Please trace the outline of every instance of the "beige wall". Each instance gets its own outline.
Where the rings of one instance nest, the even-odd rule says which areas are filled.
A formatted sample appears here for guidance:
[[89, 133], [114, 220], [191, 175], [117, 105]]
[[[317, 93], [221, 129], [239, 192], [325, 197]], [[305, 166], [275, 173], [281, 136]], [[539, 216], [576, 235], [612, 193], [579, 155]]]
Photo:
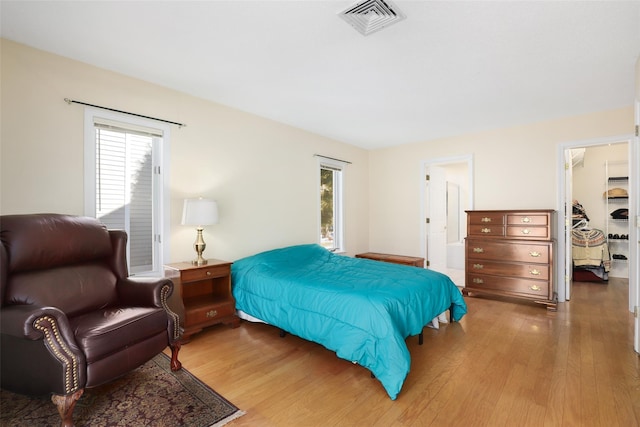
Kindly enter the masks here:
[[64, 97], [187, 124], [184, 128], [171, 127], [170, 171], [171, 211], [170, 261], [188, 260], [194, 256], [195, 230], [180, 225], [183, 198], [201, 196], [215, 198], [220, 206], [220, 223], [205, 229], [206, 256], [232, 260], [258, 251], [286, 245], [317, 241], [317, 160], [313, 155], [317, 153], [350, 161], [345, 177], [347, 250], [351, 254], [368, 249], [368, 152], [364, 150], [272, 121], [145, 82], [10, 42], [2, 39], [1, 52], [0, 214], [46, 212], [83, 214], [83, 106], [64, 103]]
[[473, 155], [474, 209], [558, 209], [557, 203], [559, 180], [557, 175], [558, 147], [564, 143], [632, 133], [634, 128], [633, 107], [533, 124], [500, 129], [374, 151], [370, 152], [370, 250], [410, 254], [424, 254], [424, 244], [421, 229], [424, 220], [421, 216], [421, 198], [422, 166], [425, 161], [469, 155]]
[[347, 250], [351, 254], [367, 250], [416, 255], [423, 253], [421, 206], [422, 164], [427, 160], [473, 155], [475, 209], [557, 208], [557, 167], [558, 145], [567, 142], [633, 133], [633, 107], [558, 120], [476, 133], [369, 152], [272, 121], [128, 77], [2, 40], [1, 55], [0, 213], [59, 212], [83, 214], [83, 107], [65, 104], [64, 97], [186, 123], [185, 129], [171, 128], [171, 262], [192, 258], [194, 231], [179, 224], [183, 197], [203, 196], [219, 200], [221, 223], [205, 229], [206, 255], [231, 260], [265, 249], [316, 240], [316, 153], [349, 160], [346, 183], [346, 220]]

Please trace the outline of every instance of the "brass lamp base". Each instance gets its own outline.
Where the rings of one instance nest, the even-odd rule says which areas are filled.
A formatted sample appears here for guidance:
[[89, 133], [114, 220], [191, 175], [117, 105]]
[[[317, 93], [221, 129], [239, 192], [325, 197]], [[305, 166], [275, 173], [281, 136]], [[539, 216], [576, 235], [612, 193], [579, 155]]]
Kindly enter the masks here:
[[197, 254], [197, 259], [192, 261], [192, 264], [200, 266], [202, 265], [206, 265], [208, 262], [202, 255], [206, 247], [206, 244], [203, 239], [202, 233], [203, 229], [202, 227], [197, 227], [197, 237], [195, 242], [193, 246]]

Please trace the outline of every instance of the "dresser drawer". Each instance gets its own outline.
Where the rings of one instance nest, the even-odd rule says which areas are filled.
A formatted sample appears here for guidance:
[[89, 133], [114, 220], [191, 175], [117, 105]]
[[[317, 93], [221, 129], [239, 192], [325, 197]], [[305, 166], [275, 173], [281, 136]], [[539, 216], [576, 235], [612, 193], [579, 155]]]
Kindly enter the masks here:
[[504, 277], [484, 275], [477, 275], [469, 272], [466, 276], [466, 287], [471, 290], [476, 289], [481, 292], [483, 291], [514, 295], [530, 298], [541, 298], [545, 299], [550, 297], [550, 281], [530, 280], [518, 278]]
[[468, 211], [468, 224], [489, 225], [497, 225], [499, 226], [504, 224], [504, 216], [503, 212], [487, 211]]
[[551, 230], [547, 227], [535, 226], [512, 226], [510, 225], [506, 227], [506, 238], [512, 238], [527, 239], [542, 240], [540, 239], [546, 240], [550, 238], [549, 231]]
[[182, 271], [181, 276], [183, 282], [188, 282], [202, 280], [209, 278], [228, 276], [230, 273], [230, 269], [229, 265], [219, 265], [208, 267]]
[[481, 225], [470, 224], [468, 227], [468, 235], [476, 237], [505, 237], [505, 228], [501, 225]]
[[506, 220], [508, 225], [540, 226], [549, 226], [549, 215], [543, 214], [511, 213], [506, 215]]
[[466, 265], [467, 271], [473, 274], [483, 274], [503, 276], [510, 276], [528, 279], [549, 280], [549, 276], [550, 270], [548, 265], [534, 264], [512, 263], [478, 260], [469, 260]]
[[486, 260], [507, 261], [542, 264], [548, 264], [551, 260], [551, 243], [547, 244], [543, 243], [528, 243], [516, 241], [504, 241], [498, 242], [467, 238], [465, 241], [466, 249], [466, 256], [467, 260]]

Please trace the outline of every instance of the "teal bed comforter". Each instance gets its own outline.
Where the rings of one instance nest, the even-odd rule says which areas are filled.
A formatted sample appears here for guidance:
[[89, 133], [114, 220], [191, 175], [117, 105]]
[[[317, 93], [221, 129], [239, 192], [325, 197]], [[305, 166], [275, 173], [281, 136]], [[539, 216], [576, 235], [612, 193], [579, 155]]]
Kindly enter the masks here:
[[395, 400], [410, 369], [410, 355], [404, 339], [410, 336], [418, 335], [426, 324], [446, 310], [451, 309], [452, 320], [457, 321], [466, 313], [467, 309], [461, 293], [447, 276], [430, 270], [338, 255], [330, 252], [315, 243], [272, 250], [237, 260], [232, 266], [232, 284], [237, 309], [304, 339], [316, 342], [335, 352], [338, 357], [357, 363], [369, 369], [382, 384], [391, 399]]

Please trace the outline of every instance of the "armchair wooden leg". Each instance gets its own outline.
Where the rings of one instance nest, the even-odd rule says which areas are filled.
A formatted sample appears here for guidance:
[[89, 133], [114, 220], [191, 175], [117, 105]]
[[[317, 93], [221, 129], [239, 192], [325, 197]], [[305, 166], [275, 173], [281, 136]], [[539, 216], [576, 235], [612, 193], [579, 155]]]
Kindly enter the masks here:
[[51, 398], [52, 402], [56, 405], [61, 418], [61, 427], [74, 427], [73, 418], [73, 413], [75, 406], [76, 402], [79, 400], [83, 393], [85, 389], [78, 389], [75, 393], [68, 395], [61, 396], [53, 394]]
[[177, 340], [176, 342], [170, 345], [171, 351], [171, 360], [170, 364], [171, 368], [172, 371], [176, 371], [180, 370], [182, 366], [180, 361], [178, 359], [178, 354], [181, 347], [181, 343]]

